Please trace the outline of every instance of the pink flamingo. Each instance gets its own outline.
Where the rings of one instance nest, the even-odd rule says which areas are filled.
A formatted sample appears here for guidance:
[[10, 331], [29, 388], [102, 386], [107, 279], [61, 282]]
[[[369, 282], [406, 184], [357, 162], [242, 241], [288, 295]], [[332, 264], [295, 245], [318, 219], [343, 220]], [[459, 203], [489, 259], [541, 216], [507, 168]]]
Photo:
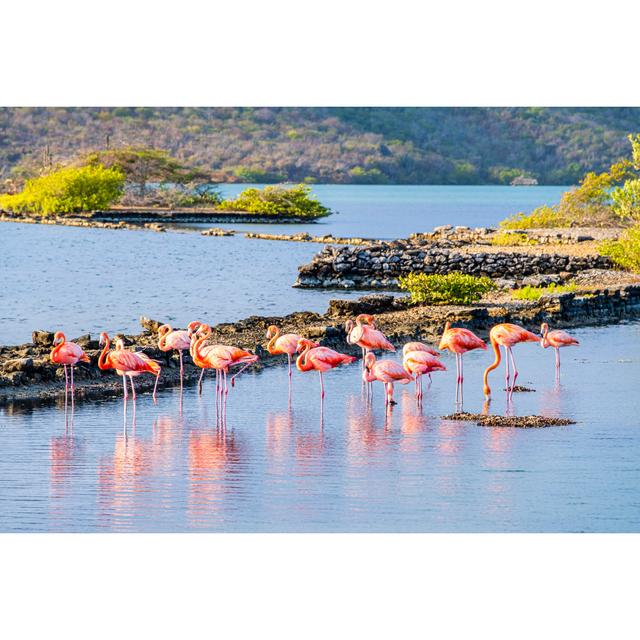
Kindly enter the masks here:
[[[500, 346], [504, 346], [505, 352], [506, 381], [507, 399], [511, 399], [518, 373], [512, 351], [513, 346], [521, 342], [538, 342], [541, 338], [533, 333], [517, 325], [509, 323], [494, 325], [490, 332], [490, 339], [495, 355], [495, 361], [485, 370], [483, 378], [485, 398], [489, 399], [491, 395], [491, 390], [488, 384], [488, 375], [491, 371], [499, 366], [501, 359]], [[509, 356], [514, 370], [513, 380], [510, 386], [509, 367]]]
[[69, 382], [67, 370], [67, 366], [70, 366], [71, 380], [71, 391], [73, 396], [74, 390], [74, 367], [79, 361], [86, 362], [90, 362], [89, 358], [80, 346], [73, 342], [67, 342], [64, 333], [60, 332], [56, 332], [54, 336], [53, 347], [50, 356], [51, 362], [55, 364], [62, 364], [64, 368], [65, 378], [65, 395], [68, 391], [69, 387]]
[[542, 339], [540, 341], [541, 347], [546, 349], [550, 346], [555, 349], [555, 359], [556, 377], [558, 380], [560, 373], [560, 360], [559, 349], [565, 347], [579, 345], [579, 341], [574, 338], [564, 331], [558, 330], [549, 331], [548, 323], [542, 323], [541, 328]]
[[[304, 337], [293, 333], [281, 335], [279, 328], [274, 325], [270, 325], [267, 330], [266, 336], [269, 341], [267, 348], [268, 352], [273, 355], [286, 354], [288, 359], [288, 370], [289, 380], [292, 376], [292, 356], [296, 354], [298, 342]], [[317, 347], [320, 345], [314, 342], [312, 347]]]
[[[429, 354], [436, 357], [440, 357], [441, 353], [437, 350], [421, 342], [416, 341], [407, 343], [403, 347], [403, 358], [408, 353], [415, 351], [421, 351]], [[431, 376], [429, 371], [427, 374], [431, 381]]]
[[299, 371], [306, 371], [315, 370], [319, 372], [321, 391], [321, 401], [325, 396], [323, 380], [323, 373], [342, 364], [349, 364], [355, 361], [355, 357], [337, 352], [329, 348], [315, 346], [314, 341], [303, 338], [299, 340], [297, 347], [298, 356], [296, 360], [296, 366]]
[[180, 369], [180, 386], [183, 387], [183, 376], [184, 372], [183, 361], [183, 351], [190, 349], [191, 343], [191, 338], [193, 331], [201, 324], [195, 321], [190, 323], [187, 330], [173, 330], [169, 324], [165, 324], [159, 327], [158, 332], [159, 337], [158, 346], [162, 351], [167, 352], [173, 350], [179, 351]]
[[384, 384], [386, 393], [385, 398], [385, 406], [396, 404], [393, 398], [393, 384], [397, 382], [403, 384], [407, 384], [414, 379], [412, 374], [406, 371], [399, 363], [389, 360], [384, 360], [376, 361], [375, 354], [368, 352], [365, 357], [365, 369], [363, 372], [363, 380], [370, 382], [377, 380]]
[[395, 352], [395, 348], [381, 331], [375, 328], [375, 324], [374, 317], [368, 314], [359, 314], [355, 320], [355, 326], [353, 320], [348, 320], [345, 325], [345, 329], [347, 334], [347, 343], [361, 346], [364, 368], [364, 358], [369, 351], [378, 350], [386, 350]]
[[403, 367], [406, 372], [415, 376], [416, 387], [415, 391], [416, 395], [416, 399], [421, 400], [423, 395], [422, 390], [422, 375], [426, 374], [430, 375], [431, 371], [446, 371], [446, 367], [442, 363], [439, 358], [424, 350], [405, 350], [407, 346], [414, 344], [422, 344], [420, 343], [408, 343], [403, 350]]
[[228, 392], [227, 377], [230, 366], [245, 365], [231, 377], [232, 387], [236, 377], [246, 368], [258, 360], [258, 356], [238, 347], [223, 345], [204, 345], [205, 340], [211, 336], [211, 329], [209, 325], [203, 323], [192, 337], [191, 353], [195, 364], [203, 369], [214, 369], [216, 373], [216, 396], [220, 394], [226, 396]]
[[487, 346], [485, 342], [468, 329], [462, 328], [451, 328], [451, 322], [446, 322], [439, 346], [441, 350], [447, 349], [456, 355], [456, 403], [463, 403], [463, 355], [468, 351], [480, 348], [486, 350]]
[[154, 403], [156, 399], [157, 386], [161, 370], [159, 363], [143, 353], [126, 350], [121, 339], [116, 339], [116, 350], [109, 352], [110, 344], [110, 337], [103, 331], [100, 335], [100, 345], [104, 347], [98, 360], [98, 365], [101, 370], [114, 369], [118, 375], [123, 377], [124, 399], [128, 399], [128, 394], [126, 382], [126, 376], [129, 377], [131, 386], [133, 399], [136, 400], [136, 393], [133, 381], [133, 377], [146, 373], [150, 373], [156, 376], [153, 393]]

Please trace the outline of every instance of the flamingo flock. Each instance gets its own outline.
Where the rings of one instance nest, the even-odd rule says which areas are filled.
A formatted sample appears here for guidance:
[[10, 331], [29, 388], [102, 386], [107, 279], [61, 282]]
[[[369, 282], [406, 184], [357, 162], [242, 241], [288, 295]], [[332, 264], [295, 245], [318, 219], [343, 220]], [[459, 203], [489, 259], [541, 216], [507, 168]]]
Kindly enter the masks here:
[[[448, 350], [456, 356], [456, 405], [461, 408], [463, 400], [463, 355], [469, 351], [487, 348], [487, 344], [470, 330], [462, 327], [453, 327], [447, 321], [439, 343], [439, 350], [421, 342], [407, 342], [402, 349], [402, 362], [377, 358], [375, 351], [396, 351], [395, 347], [377, 326], [371, 314], [361, 314], [345, 323], [346, 342], [362, 349], [362, 382], [367, 385], [367, 395], [371, 392], [371, 383], [378, 381], [384, 385], [386, 409], [394, 405], [394, 384], [415, 383], [415, 398], [419, 405], [423, 399], [422, 376], [448, 370], [440, 359], [441, 351]], [[174, 330], [167, 323], [158, 328], [158, 348], [163, 351], [178, 351], [180, 364], [180, 386], [182, 390], [184, 374], [183, 352], [188, 350], [194, 364], [202, 370], [198, 385], [201, 394], [203, 376], [207, 370], [215, 371], [216, 410], [225, 415], [230, 385], [233, 389], [236, 377], [259, 359], [258, 355], [236, 346], [208, 343], [212, 333], [211, 327], [204, 322], [192, 321], [186, 330]], [[556, 379], [560, 376], [560, 348], [579, 345], [578, 341], [567, 333], [559, 330], [550, 331], [547, 323], [542, 324], [538, 335], [516, 324], [502, 323], [491, 328], [488, 338], [494, 353], [494, 360], [483, 372], [483, 389], [486, 400], [490, 400], [489, 374], [502, 363], [501, 346], [504, 350], [506, 398], [511, 401], [519, 373], [512, 350], [515, 345], [525, 342], [537, 342], [543, 349], [554, 347]], [[319, 375], [321, 407], [325, 396], [323, 374], [339, 366], [352, 364], [357, 358], [334, 350], [295, 333], [282, 334], [277, 326], [271, 324], [266, 331], [267, 349], [270, 354], [287, 356], [290, 395], [293, 373], [292, 360], [295, 355], [295, 368], [301, 372], [317, 371]], [[122, 377], [124, 400], [129, 398], [127, 379], [135, 402], [136, 394], [133, 378], [147, 373], [155, 377], [152, 400], [156, 401], [158, 382], [162, 371], [160, 363], [141, 352], [126, 349], [122, 338], [116, 338], [114, 350], [108, 335], [102, 332], [99, 343], [102, 348], [97, 363], [100, 370], [113, 370]], [[67, 340], [63, 332], [56, 332], [50, 360], [64, 367], [65, 395], [71, 390], [72, 399], [74, 392], [74, 367], [80, 362], [90, 362], [89, 358], [80, 346]]]

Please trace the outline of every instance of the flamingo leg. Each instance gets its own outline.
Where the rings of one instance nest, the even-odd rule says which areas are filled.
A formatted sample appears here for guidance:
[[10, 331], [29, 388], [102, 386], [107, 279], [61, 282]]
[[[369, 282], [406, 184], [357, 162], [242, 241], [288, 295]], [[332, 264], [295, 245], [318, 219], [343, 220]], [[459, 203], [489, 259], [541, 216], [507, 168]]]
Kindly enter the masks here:
[[124, 373], [122, 376], [123, 381], [124, 395], [124, 400], [127, 400], [128, 398], [128, 392], [126, 380], [126, 376]]
[[180, 368], [180, 386], [182, 390], [183, 384], [183, 377], [184, 373], [183, 360], [183, 354], [182, 350], [179, 350]]
[[560, 372], [560, 355], [559, 348], [555, 346], [555, 360], [556, 374], [556, 378], [559, 378]]
[[417, 380], [419, 380], [419, 395], [421, 401], [423, 397], [422, 380], [422, 374], [420, 374], [417, 376]]
[[460, 372], [459, 357], [457, 353], [455, 354], [456, 360], [456, 404], [459, 404], [459, 388]]
[[462, 406], [463, 402], [463, 383], [464, 379], [463, 370], [463, 355], [461, 354], [459, 355], [460, 361], [460, 403]]
[[321, 388], [321, 399], [324, 399], [325, 395], [324, 385], [323, 380], [323, 376], [322, 371], [319, 371], [320, 384]]
[[[155, 376], [156, 378], [154, 385], [154, 388], [152, 397], [154, 401], [154, 404], [157, 400], [157, 387], [159, 379], [160, 373], [159, 371]], [[182, 385], [182, 377], [181, 379], [181, 387]]]
[[290, 383], [291, 383], [292, 373], [292, 367], [291, 354], [287, 353], [288, 361], [288, 375]]
[[71, 391], [73, 396], [73, 394], [75, 389], [74, 382], [74, 367], [72, 364], [70, 367]]
[[132, 397], [135, 402], [136, 399], [136, 393], [133, 381], [133, 376], [129, 376], [132, 392]]
[[516, 380], [518, 376], [518, 372], [513, 354], [511, 347], [509, 347], [508, 351], [511, 358], [511, 362], [512, 362], [514, 372], [513, 375], [511, 391], [511, 395], [513, 394], [513, 390], [516, 384]]
[[241, 373], [248, 367], [253, 363], [247, 363], [237, 371], [231, 378], [231, 386], [234, 387], [234, 382], [235, 378], [241, 374]]
[[65, 396], [68, 392], [69, 386], [68, 379], [67, 364], [63, 365], [65, 376]]
[[505, 357], [506, 377], [506, 381], [505, 385], [507, 394], [509, 397], [510, 387], [510, 373], [509, 364], [508, 351], [508, 347], [505, 346], [504, 349], [505, 354], [504, 359]]
[[206, 369], [202, 368], [201, 373], [198, 384], [198, 392], [200, 396], [202, 393], [202, 389], [203, 377]]

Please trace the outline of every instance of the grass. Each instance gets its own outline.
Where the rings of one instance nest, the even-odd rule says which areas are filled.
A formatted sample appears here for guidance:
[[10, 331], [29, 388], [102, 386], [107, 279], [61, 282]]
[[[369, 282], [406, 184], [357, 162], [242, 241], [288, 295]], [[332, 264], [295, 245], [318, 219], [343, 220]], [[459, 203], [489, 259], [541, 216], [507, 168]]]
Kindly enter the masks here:
[[466, 305], [480, 300], [484, 294], [496, 288], [495, 283], [488, 277], [478, 277], [458, 272], [453, 272], [445, 275], [434, 274], [430, 275], [422, 273], [411, 273], [407, 276], [402, 276], [398, 279], [400, 288], [409, 292], [412, 304], [457, 304]]
[[512, 292], [512, 298], [519, 300], [535, 301], [539, 300], [542, 296], [566, 293], [575, 292], [577, 288], [575, 284], [562, 285], [553, 284], [543, 287], [525, 286]]

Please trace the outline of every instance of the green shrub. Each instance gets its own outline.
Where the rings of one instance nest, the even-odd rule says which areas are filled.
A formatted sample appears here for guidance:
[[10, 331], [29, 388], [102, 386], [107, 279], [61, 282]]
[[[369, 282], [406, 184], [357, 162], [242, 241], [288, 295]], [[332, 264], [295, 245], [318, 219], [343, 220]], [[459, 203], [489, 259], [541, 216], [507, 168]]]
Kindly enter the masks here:
[[322, 205], [312, 193], [309, 186], [301, 184], [290, 188], [286, 188], [278, 186], [267, 186], [262, 189], [250, 188], [243, 191], [237, 198], [225, 200], [219, 205], [221, 209], [266, 215], [289, 217], [296, 217], [317, 218], [326, 216], [332, 213], [330, 209]]
[[16, 212], [38, 213], [44, 215], [69, 213], [94, 210], [109, 206], [123, 194], [125, 178], [122, 172], [116, 168], [106, 168], [100, 164], [80, 167], [67, 167], [37, 178], [27, 180], [22, 191], [15, 195], [0, 195], [0, 207]]
[[602, 242], [599, 246], [599, 253], [609, 257], [617, 266], [640, 274], [640, 224], [625, 230], [618, 240], [609, 240]]
[[530, 246], [538, 244], [538, 240], [523, 233], [517, 233], [505, 231], [499, 231], [491, 240], [491, 244], [495, 246]]
[[628, 180], [620, 187], [615, 188], [611, 192], [611, 197], [613, 202], [612, 207], [615, 214], [619, 217], [621, 222], [627, 222], [640, 223], [640, 179], [633, 180]]
[[411, 302], [415, 304], [470, 304], [479, 300], [486, 293], [496, 288], [495, 283], [488, 277], [478, 277], [457, 272], [453, 272], [445, 275], [417, 273], [411, 273], [407, 276], [402, 276], [398, 279], [400, 288], [409, 292], [411, 297]]
[[276, 183], [284, 181], [287, 178], [283, 174], [267, 171], [260, 168], [240, 166], [233, 170], [234, 175], [242, 182], [253, 183]]
[[570, 220], [561, 215], [556, 207], [552, 207], [544, 205], [533, 210], [530, 214], [518, 213], [500, 222], [500, 229], [511, 230], [539, 228], [549, 228], [566, 227], [570, 226]]
[[537, 301], [544, 295], [549, 295], [573, 292], [577, 289], [575, 284], [561, 285], [552, 284], [544, 287], [525, 286], [512, 292], [512, 298], [519, 300]]

